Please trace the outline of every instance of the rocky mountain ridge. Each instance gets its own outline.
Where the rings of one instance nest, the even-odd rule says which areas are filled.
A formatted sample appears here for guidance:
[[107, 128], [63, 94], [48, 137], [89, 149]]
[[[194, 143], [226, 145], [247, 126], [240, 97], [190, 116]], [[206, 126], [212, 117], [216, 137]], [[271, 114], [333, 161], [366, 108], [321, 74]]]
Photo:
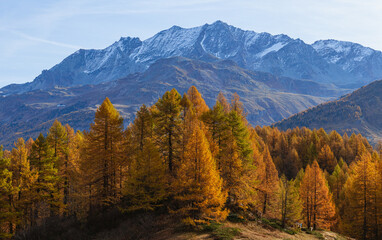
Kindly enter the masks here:
[[213, 62], [221, 60], [231, 60], [237, 63], [240, 67], [254, 71], [270, 72], [274, 75], [299, 79], [308, 79], [323, 83], [328, 83], [343, 87], [359, 87], [374, 80], [382, 78], [382, 53], [355, 43], [332, 40], [318, 41], [311, 45], [307, 44], [299, 39], [293, 39], [284, 34], [276, 35], [243, 30], [229, 25], [220, 21], [214, 23], [188, 29], [175, 26], [160, 32], [150, 38], [143, 41], [137, 38], [125, 37], [114, 43], [105, 49], [97, 50], [92, 49], [88, 50], [80, 49], [49, 70], [45, 70], [30, 83], [22, 84], [13, 84], [0, 89], [0, 94], [6, 95], [40, 89], [49, 89], [56, 86], [65, 87], [99, 83], [115, 80], [137, 72], [144, 72], [152, 64], [160, 59], [178, 56], [209, 62]]

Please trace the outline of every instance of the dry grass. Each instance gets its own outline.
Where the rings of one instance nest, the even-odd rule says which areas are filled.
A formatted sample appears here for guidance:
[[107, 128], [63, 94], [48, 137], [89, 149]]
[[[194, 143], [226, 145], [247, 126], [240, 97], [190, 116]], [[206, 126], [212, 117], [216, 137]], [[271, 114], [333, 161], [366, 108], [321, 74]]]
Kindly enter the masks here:
[[[331, 240], [350, 240], [350, 238], [346, 238], [338, 234], [333, 232], [322, 231], [316, 232], [323, 236], [323, 239], [315, 235], [303, 232], [293, 235], [281, 231], [270, 227], [264, 227], [264, 225], [254, 222], [240, 223], [236, 223], [226, 222], [223, 227], [237, 228], [241, 230], [241, 233], [233, 239], [262, 240], [270, 240], [268, 239], [277, 240], [316, 240], [320, 239]], [[189, 233], [191, 232], [183, 233], [177, 233], [170, 229], [166, 229], [153, 235], [151, 239], [160, 240], [164, 239], [181, 240], [187, 240], [185, 239], [195, 240], [218, 239], [207, 233]]]

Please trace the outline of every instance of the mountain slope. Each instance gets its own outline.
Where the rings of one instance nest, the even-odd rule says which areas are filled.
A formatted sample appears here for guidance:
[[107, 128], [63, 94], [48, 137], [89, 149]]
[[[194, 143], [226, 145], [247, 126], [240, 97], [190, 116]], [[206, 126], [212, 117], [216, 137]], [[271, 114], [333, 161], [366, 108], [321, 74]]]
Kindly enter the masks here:
[[349, 73], [357, 79], [361, 79], [361, 83], [366, 84], [370, 82], [370, 79], [375, 79], [375, 77], [381, 78], [382, 74], [382, 52], [373, 50], [373, 49], [354, 43], [341, 41], [331, 40], [322, 40], [320, 41], [316, 41], [312, 46], [318, 53], [321, 56], [328, 62], [334, 63], [345, 71]]
[[378, 80], [343, 97], [338, 100], [322, 104], [315, 107], [292, 116], [289, 118], [275, 124], [273, 125], [281, 129], [286, 129], [296, 127], [321, 128], [321, 127], [328, 131], [335, 130], [342, 132], [354, 133], [360, 133], [374, 143], [382, 139], [382, 80]]
[[[278, 76], [283, 76], [300, 79], [311, 79], [319, 82], [332, 83], [342, 86], [360, 86], [365, 83], [382, 77], [382, 56], [381, 52], [352, 43], [332, 40], [328, 41], [319, 41], [310, 46], [299, 39], [293, 39], [285, 35], [274, 35], [241, 30], [220, 21], [214, 23], [187, 29], [175, 26], [163, 31], [144, 41], [137, 38], [122, 38], [107, 48], [100, 50], [79, 50], [71, 55], [49, 70], [44, 70], [33, 82], [19, 85], [13, 84], [0, 89], [0, 94], [6, 95], [40, 89], [49, 89], [55, 86], [66, 87], [112, 81], [136, 72], [143, 72], [152, 64], [160, 59], [178, 56], [210, 62], [228, 59], [236, 62], [240, 67], [250, 70], [268, 72]], [[337, 51], [340, 49], [351, 49], [344, 51]]]
[[[293, 114], [328, 100], [333, 96], [340, 94], [337, 89], [310, 81], [297, 80], [288, 78], [279, 78], [268, 73], [254, 72], [241, 68], [231, 61], [222, 61], [211, 63], [179, 57], [159, 60], [143, 73], [133, 74], [121, 79], [96, 85], [88, 85], [76, 87], [56, 88], [45, 90], [37, 90], [15, 95], [11, 95], [0, 98], [0, 144], [8, 145], [19, 137], [36, 137], [39, 132], [46, 132], [56, 118], [65, 123], [69, 124], [76, 129], [87, 129], [94, 118], [94, 112], [97, 106], [103, 101], [105, 97], [109, 97], [112, 102], [125, 118], [125, 125], [131, 121], [137, 109], [143, 104], [152, 105], [165, 91], [175, 88], [182, 94], [187, 91], [190, 86], [195, 85], [203, 95], [209, 107], [213, 105], [220, 90], [228, 97], [235, 92], [239, 94], [248, 113], [247, 119], [253, 124], [269, 124], [287, 117]], [[318, 97], [324, 93], [327, 97]]]

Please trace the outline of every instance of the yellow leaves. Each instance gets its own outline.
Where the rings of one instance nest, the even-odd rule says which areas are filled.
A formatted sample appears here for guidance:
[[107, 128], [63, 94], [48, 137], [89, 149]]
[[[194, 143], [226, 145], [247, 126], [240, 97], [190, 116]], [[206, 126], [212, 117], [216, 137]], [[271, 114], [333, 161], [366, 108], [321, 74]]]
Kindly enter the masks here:
[[122, 165], [123, 161], [123, 120], [119, 113], [113, 106], [107, 97], [98, 109], [97, 109], [94, 122], [91, 126], [90, 132], [85, 134], [84, 144], [82, 152], [81, 167], [83, 174], [83, 178], [84, 184], [93, 188], [91, 195], [92, 200], [91, 204], [98, 205], [107, 205], [111, 202], [113, 203], [119, 199], [123, 178], [123, 169]]
[[258, 199], [257, 205], [258, 211], [268, 215], [274, 217], [275, 212], [277, 204], [277, 195], [279, 183], [278, 173], [269, 152], [267, 147], [263, 150], [262, 157], [255, 162], [257, 167], [256, 172], [256, 176], [258, 183], [256, 187], [258, 194]]
[[205, 112], [209, 110], [209, 109], [201, 95], [195, 86], [191, 86], [188, 91], [187, 94], [187, 95], [189, 99], [193, 105], [195, 113], [198, 117], [201, 115]]
[[334, 169], [337, 164], [337, 161], [333, 153], [328, 145], [325, 145], [320, 151], [318, 155], [318, 162], [323, 169], [329, 171], [327, 172], [332, 173]]
[[149, 139], [145, 139], [141, 150], [137, 151], [132, 160], [129, 168], [128, 175], [123, 191], [123, 195], [129, 199], [127, 210], [132, 211], [143, 209], [144, 210], [152, 210], [161, 205], [164, 198], [168, 195], [167, 190], [167, 184], [165, 172], [165, 167], [157, 149]]
[[206, 138], [203, 132], [197, 124], [196, 124], [193, 129], [186, 146], [186, 153], [181, 165], [180, 165], [173, 183], [172, 186], [175, 196], [175, 201], [177, 202], [178, 208], [174, 209], [174, 213], [180, 214], [185, 217], [191, 217], [193, 221], [197, 221], [209, 219], [224, 220], [228, 212], [223, 209], [226, 198], [226, 193], [222, 191], [222, 186], [223, 182], [218, 173], [215, 162], [209, 149], [209, 146]]
[[[126, 211], [150, 211], [164, 205], [170, 208], [172, 213], [182, 216], [185, 224], [194, 225], [214, 220], [225, 220], [229, 210], [240, 215], [256, 208], [268, 217], [281, 217], [284, 223], [300, 219], [302, 206], [305, 221], [308, 227], [330, 228], [334, 215], [334, 205], [323, 173], [314, 159], [318, 159], [321, 167], [333, 173], [329, 178], [330, 187], [335, 195], [337, 206], [345, 206], [339, 212], [345, 210], [343, 229], [360, 228], [362, 204], [367, 202], [368, 230], [375, 226], [370, 222], [375, 210], [381, 208], [382, 164], [376, 152], [370, 157], [371, 147], [361, 135], [341, 136], [334, 131], [328, 136], [324, 130], [295, 129], [282, 132], [275, 128], [258, 126], [254, 128], [247, 126], [243, 106], [237, 94], [233, 97], [230, 105], [221, 93], [214, 108], [210, 110], [196, 88], [192, 86], [183, 97], [174, 89], [165, 93], [151, 108], [143, 105], [137, 113], [133, 123], [123, 132], [123, 120], [108, 98], [98, 108], [89, 132], [76, 132], [68, 126], [63, 127], [57, 120], [53, 125], [48, 136], [48, 146], [42, 134], [35, 142], [19, 140], [9, 155], [12, 160], [10, 170], [2, 171], [4, 175], [1, 183], [6, 186], [12, 174], [14, 187], [33, 202], [38, 198], [46, 200], [45, 206], [60, 208], [65, 208], [66, 213], [84, 218], [92, 207], [121, 203]], [[346, 181], [347, 166], [342, 159], [350, 164], [356, 155], [362, 155], [351, 167], [351, 177]], [[287, 175], [279, 182], [278, 173]], [[35, 171], [30, 171], [28, 156]], [[57, 184], [56, 175], [63, 179]], [[28, 206], [28, 201], [23, 202], [19, 205]], [[305, 174], [301, 166], [307, 166]], [[367, 201], [361, 199], [366, 193]], [[340, 161], [335, 169], [336, 159]], [[20, 174], [19, 165], [23, 169]]]
[[382, 176], [379, 167], [380, 161], [374, 161], [369, 153], [364, 153], [359, 156], [355, 163], [350, 166], [349, 172], [349, 176], [344, 187], [346, 201], [344, 202], [346, 209], [343, 219], [342, 228], [349, 234], [356, 237], [366, 239], [376, 239], [375, 231], [372, 230], [378, 228], [381, 217], [378, 209], [382, 209], [382, 191], [381, 187], [382, 183]]
[[317, 162], [318, 161], [314, 161], [312, 165], [308, 165], [305, 171], [305, 174], [302, 180], [300, 187], [300, 195], [303, 202], [303, 211], [306, 224], [308, 228], [313, 227], [314, 229], [318, 228], [322, 228], [329, 229], [332, 224], [334, 219], [335, 210], [331, 194], [329, 191], [324, 175]]

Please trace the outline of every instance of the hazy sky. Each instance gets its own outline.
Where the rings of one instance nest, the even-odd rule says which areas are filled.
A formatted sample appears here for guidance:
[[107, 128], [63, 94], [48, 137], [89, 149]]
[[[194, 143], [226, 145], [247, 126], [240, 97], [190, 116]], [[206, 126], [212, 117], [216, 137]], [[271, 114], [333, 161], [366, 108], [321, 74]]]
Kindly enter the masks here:
[[31, 81], [44, 69], [49, 69], [79, 48], [104, 48], [116, 41], [122, 36], [138, 37], [143, 40], [160, 31], [175, 25], [183, 27], [193, 27], [220, 20], [237, 27], [258, 32], [268, 32], [272, 34], [284, 33], [294, 38], [299, 38], [308, 43], [321, 39], [336, 39], [357, 42], [375, 49], [382, 50], [382, 1], [378, 0], [223, 0], [114, 0], [0, 0], [0, 87], [12, 83], [19, 83]]

